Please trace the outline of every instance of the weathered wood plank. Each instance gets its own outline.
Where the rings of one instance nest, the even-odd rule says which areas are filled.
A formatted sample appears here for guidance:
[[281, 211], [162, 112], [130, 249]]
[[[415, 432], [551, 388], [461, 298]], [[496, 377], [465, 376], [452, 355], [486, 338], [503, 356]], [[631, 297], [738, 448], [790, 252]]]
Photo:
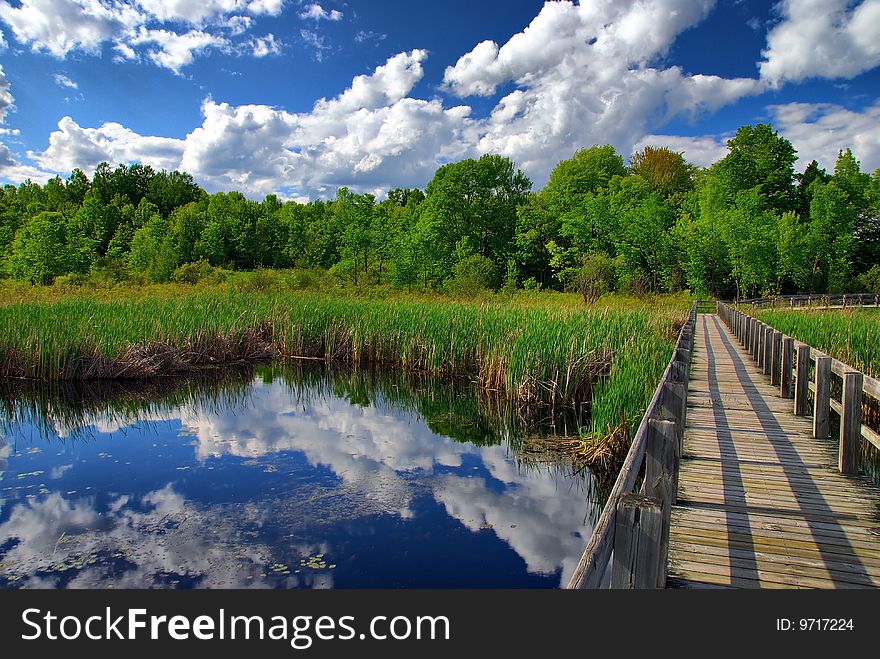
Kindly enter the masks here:
[[[863, 479], [843, 475], [837, 470], [842, 438], [829, 438], [831, 372], [835, 361], [822, 353], [811, 355], [818, 363], [811, 383], [810, 349], [758, 321], [742, 323], [740, 314], [730, 314], [736, 332], [732, 332], [715, 316], [698, 316], [688, 391], [689, 400], [682, 458], [679, 469], [678, 504], [672, 508], [669, 547], [668, 586], [677, 587], [844, 588], [855, 587], [880, 587], [880, 489]], [[853, 415], [847, 430], [850, 440], [862, 431], [861, 419]], [[809, 405], [809, 390], [818, 391], [815, 414]], [[851, 382], [849, 408], [854, 411], [855, 383]]]

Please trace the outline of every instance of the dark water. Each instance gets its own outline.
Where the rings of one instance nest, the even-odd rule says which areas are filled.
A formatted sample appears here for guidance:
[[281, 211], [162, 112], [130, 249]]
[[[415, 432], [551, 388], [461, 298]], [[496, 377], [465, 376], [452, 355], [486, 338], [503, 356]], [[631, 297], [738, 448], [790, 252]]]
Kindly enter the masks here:
[[589, 473], [574, 475], [566, 463], [522, 449], [521, 437], [536, 432], [558, 433], [519, 411], [485, 399], [462, 383], [392, 381], [371, 376], [287, 375], [267, 369], [219, 383], [164, 382], [108, 389], [6, 392], [2, 401], [5, 422], [0, 443], [0, 586], [38, 588], [252, 587], [259, 588], [461, 587], [557, 587], [566, 583], [584, 548], [598, 507]]

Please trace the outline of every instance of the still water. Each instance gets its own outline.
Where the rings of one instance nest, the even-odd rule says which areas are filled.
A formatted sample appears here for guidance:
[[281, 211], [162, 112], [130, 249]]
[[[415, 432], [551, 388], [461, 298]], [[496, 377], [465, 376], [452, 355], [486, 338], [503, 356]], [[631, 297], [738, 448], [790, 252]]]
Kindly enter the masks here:
[[561, 433], [488, 401], [467, 384], [379, 379], [375, 376], [283, 375], [266, 368], [219, 383], [167, 382], [101, 390], [7, 392], [2, 398], [4, 421], [0, 438], [0, 588], [166, 588], [559, 587], [567, 582], [583, 550], [599, 507], [590, 473], [573, 474], [571, 466], [548, 455], [523, 451], [521, 437], [536, 432]]

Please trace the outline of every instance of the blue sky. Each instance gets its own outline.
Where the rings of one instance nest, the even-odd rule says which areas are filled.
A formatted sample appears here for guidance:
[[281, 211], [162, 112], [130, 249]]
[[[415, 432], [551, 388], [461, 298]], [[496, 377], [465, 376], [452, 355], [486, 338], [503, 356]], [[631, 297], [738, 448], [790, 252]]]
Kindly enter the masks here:
[[851, 146], [867, 171], [880, 167], [880, 0], [786, 0], [778, 4], [745, 0], [595, 0], [578, 3], [505, 0], [418, 2], [399, 0], [199, 0], [0, 0], [0, 181], [41, 180], [80, 167], [89, 173], [98, 162], [145, 162], [159, 169], [185, 169], [209, 190], [239, 189], [256, 198], [274, 191], [289, 199], [332, 195], [340, 184], [380, 194], [392, 186], [424, 186], [439, 164], [492, 151], [513, 158], [540, 188], [555, 164], [581, 147], [611, 142], [625, 157], [646, 144], [670, 146], [701, 166], [723, 157], [726, 141], [741, 124], [771, 121], [798, 149], [802, 166], [814, 157], [831, 169], [838, 149]]

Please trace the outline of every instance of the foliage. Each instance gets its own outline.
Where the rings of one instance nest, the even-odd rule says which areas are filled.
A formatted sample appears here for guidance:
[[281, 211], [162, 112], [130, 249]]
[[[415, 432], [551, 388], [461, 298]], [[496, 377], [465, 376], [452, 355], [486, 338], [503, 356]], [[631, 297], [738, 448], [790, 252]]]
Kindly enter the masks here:
[[[444, 164], [424, 190], [401, 189], [365, 194], [341, 187], [331, 198], [299, 203], [269, 195], [259, 202], [234, 191], [208, 194], [185, 172], [157, 172], [143, 165], [98, 165], [91, 178], [79, 170], [39, 185], [30, 181], [0, 189], [0, 274], [31, 284], [48, 284], [57, 277], [77, 273], [87, 285], [139, 281], [145, 284], [212, 279], [215, 271], [291, 270], [299, 274], [281, 279], [282, 287], [324, 290], [351, 287], [362, 291], [394, 289], [404, 291], [554, 289], [573, 286], [573, 274], [596, 254], [604, 254], [614, 265], [613, 287], [639, 294], [693, 290], [700, 294], [730, 298], [772, 293], [850, 291], [864, 286], [864, 277], [880, 260], [880, 172], [865, 173], [849, 148], [841, 150], [831, 175], [812, 162], [801, 173], [794, 173], [796, 154], [792, 144], [766, 124], [741, 127], [729, 142], [727, 156], [711, 167], [699, 170], [669, 148], [647, 146], [631, 157], [629, 169], [612, 145], [586, 147], [556, 165], [543, 189], [531, 192], [531, 182], [508, 157], [494, 155]], [[234, 279], [243, 287], [268, 287], [266, 273]]]

